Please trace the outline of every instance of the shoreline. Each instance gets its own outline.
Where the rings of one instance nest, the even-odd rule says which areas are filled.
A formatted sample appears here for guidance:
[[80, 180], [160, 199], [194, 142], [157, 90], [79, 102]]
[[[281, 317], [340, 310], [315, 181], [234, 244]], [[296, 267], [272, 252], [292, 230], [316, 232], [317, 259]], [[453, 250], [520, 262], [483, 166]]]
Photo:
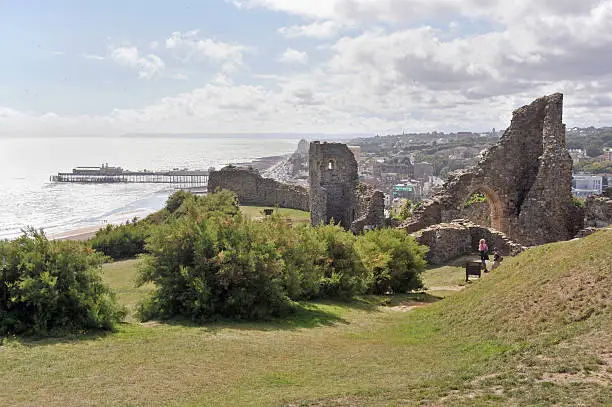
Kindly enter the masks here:
[[95, 236], [96, 232], [103, 228], [98, 226], [91, 226], [89, 227], [84, 227], [52, 235], [53, 236], [48, 236], [50, 240], [57, 240], [64, 241], [62, 240], [79, 241], [86, 241]]
[[[110, 224], [117, 225], [125, 223], [125, 221], [121, 222], [113, 222], [104, 224], [97, 226], [84, 226], [69, 230], [52, 234], [46, 236], [51, 240], [87, 241], [88, 240], [95, 236], [96, 232]], [[291, 155], [287, 154], [288, 155], [266, 156], [257, 158], [250, 162], [239, 163], [231, 164], [237, 166], [251, 167], [261, 172], [268, 170], [276, 166], [285, 160], [285, 159]], [[122, 213], [122, 215], [134, 215], [139, 211], [131, 211], [129, 212]], [[138, 216], [141, 220], [149, 214], [142, 216]], [[192, 192], [187, 189], [188, 192]]]

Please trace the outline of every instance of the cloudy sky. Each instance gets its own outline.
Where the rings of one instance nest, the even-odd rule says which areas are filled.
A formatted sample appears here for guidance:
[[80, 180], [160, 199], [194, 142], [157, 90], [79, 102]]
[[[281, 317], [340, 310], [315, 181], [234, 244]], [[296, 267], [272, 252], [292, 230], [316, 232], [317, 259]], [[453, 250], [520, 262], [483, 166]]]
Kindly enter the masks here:
[[612, 0], [176, 0], [0, 0], [0, 135], [112, 135], [139, 132], [187, 133], [284, 132], [373, 133], [467, 130], [480, 131], [508, 126], [512, 110], [542, 95], [559, 91], [565, 93], [565, 121], [569, 126], [612, 125]]

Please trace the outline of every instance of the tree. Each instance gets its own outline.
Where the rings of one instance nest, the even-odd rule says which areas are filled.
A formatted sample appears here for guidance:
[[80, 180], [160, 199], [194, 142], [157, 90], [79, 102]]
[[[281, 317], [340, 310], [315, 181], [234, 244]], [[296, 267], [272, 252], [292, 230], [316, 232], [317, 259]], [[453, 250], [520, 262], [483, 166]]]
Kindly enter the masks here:
[[399, 215], [400, 220], [405, 220], [411, 217], [412, 215], [412, 203], [411, 201], [407, 199], [405, 203], [403, 204], [401, 209]]
[[599, 144], [592, 143], [588, 145], [587, 144], [586, 151], [587, 156], [594, 158], [594, 157], [598, 157], [604, 153], [602, 146]]

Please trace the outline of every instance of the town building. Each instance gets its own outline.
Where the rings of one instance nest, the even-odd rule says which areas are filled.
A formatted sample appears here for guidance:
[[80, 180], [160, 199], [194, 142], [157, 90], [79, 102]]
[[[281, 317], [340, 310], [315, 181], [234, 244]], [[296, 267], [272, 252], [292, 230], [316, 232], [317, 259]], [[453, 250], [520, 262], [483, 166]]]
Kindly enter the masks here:
[[580, 174], [578, 175], [573, 175], [572, 186], [572, 195], [579, 197], [587, 197], [593, 195], [598, 195], [602, 193], [603, 187], [603, 176], [593, 175]]

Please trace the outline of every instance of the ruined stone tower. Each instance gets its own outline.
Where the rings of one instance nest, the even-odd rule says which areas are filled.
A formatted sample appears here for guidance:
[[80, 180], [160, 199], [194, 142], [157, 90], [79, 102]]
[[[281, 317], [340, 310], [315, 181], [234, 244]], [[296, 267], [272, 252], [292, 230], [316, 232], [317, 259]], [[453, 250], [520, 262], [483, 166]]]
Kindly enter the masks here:
[[322, 223], [330, 223], [332, 219], [336, 223], [357, 233], [367, 227], [378, 227], [384, 224], [384, 194], [359, 183], [358, 165], [352, 152], [345, 144], [312, 142], [309, 151], [310, 203], [311, 224], [316, 225]]
[[475, 192], [484, 193], [489, 201], [491, 226], [524, 245], [535, 245], [555, 241], [571, 239], [582, 226], [577, 224], [576, 209], [572, 203], [571, 191], [572, 173], [572, 161], [565, 144], [565, 127], [562, 121], [563, 95], [559, 93], [540, 98], [528, 105], [514, 111], [511, 124], [498, 143], [489, 149], [478, 164], [472, 169], [453, 174], [445, 184], [443, 190], [417, 210], [405, 226], [411, 232], [439, 223], [461, 218], [466, 200]]

